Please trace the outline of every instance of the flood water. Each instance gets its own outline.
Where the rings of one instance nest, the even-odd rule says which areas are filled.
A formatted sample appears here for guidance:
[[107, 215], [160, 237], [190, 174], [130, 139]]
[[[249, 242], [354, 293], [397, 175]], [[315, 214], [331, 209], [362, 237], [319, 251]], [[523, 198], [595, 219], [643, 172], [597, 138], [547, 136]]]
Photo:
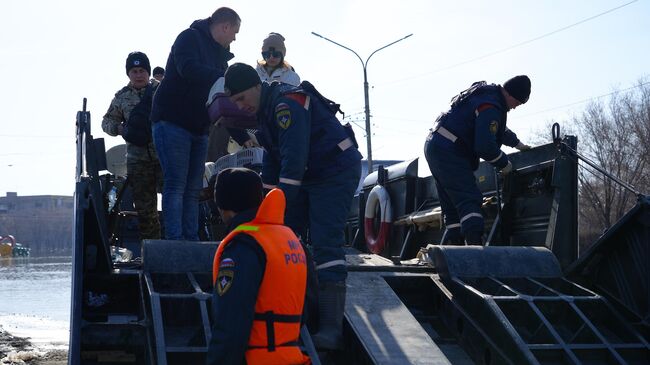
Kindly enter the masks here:
[[29, 258], [0, 258], [0, 325], [6, 331], [15, 336], [30, 337], [31, 342], [40, 347], [66, 348], [69, 340], [69, 327], [71, 284], [71, 257], [31, 257]]

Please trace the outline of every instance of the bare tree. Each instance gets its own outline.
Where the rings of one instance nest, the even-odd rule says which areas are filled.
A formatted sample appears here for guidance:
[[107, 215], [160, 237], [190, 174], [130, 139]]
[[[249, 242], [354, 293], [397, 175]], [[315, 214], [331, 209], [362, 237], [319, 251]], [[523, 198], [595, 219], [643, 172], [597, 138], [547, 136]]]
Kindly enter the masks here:
[[[615, 91], [607, 100], [597, 99], [588, 104], [582, 113], [561, 124], [565, 133], [578, 135], [578, 148], [580, 153], [611, 174], [635, 187], [640, 193], [648, 193], [650, 186], [650, 82], [641, 79], [635, 87], [622, 91]], [[595, 238], [621, 218], [636, 202], [637, 197], [611, 179], [607, 178], [584, 163], [580, 163], [579, 174], [579, 207], [581, 244], [591, 243]], [[545, 134], [539, 133], [547, 140]]]
[[650, 168], [650, 81], [639, 81], [636, 92], [630, 97], [626, 98], [624, 105], [628, 117], [634, 121], [634, 127], [632, 131], [638, 143], [636, 153], [645, 157], [646, 169], [640, 175], [636, 186], [640, 192], [646, 194], [650, 192], [650, 175], [647, 173]]

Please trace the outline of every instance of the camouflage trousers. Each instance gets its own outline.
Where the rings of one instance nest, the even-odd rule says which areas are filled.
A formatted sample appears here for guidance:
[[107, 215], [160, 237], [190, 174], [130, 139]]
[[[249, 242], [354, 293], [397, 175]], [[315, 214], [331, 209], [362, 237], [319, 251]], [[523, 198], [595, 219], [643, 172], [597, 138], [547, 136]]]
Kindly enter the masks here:
[[129, 183], [133, 192], [133, 199], [136, 211], [138, 215], [139, 230], [141, 239], [161, 239], [161, 229], [157, 206], [157, 192], [162, 191], [162, 173], [160, 164], [157, 158], [151, 159], [127, 159], [127, 172], [129, 179]]

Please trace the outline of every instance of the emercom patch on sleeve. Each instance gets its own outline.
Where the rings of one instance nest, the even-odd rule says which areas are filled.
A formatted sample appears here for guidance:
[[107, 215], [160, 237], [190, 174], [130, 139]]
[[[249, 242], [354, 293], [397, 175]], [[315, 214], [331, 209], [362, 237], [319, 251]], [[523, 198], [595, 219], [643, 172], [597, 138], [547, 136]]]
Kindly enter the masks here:
[[277, 110], [277, 107], [276, 109], [276, 120], [279, 127], [286, 130], [290, 127], [292, 121], [291, 118], [291, 111], [287, 108], [288, 109]]
[[218, 296], [223, 296], [227, 292], [231, 286], [234, 279], [234, 271], [230, 270], [220, 270], [217, 277], [216, 283], [215, 283]]
[[498, 122], [496, 121], [492, 121], [490, 124], [489, 129], [492, 134], [496, 134], [498, 130]]

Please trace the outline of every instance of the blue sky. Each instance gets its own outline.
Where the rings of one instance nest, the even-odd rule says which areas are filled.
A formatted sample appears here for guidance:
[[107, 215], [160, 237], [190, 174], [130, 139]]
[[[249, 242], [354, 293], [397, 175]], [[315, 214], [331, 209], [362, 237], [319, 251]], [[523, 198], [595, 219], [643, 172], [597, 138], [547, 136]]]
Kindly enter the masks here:
[[[586, 106], [577, 102], [609, 93], [615, 88], [626, 89], [650, 74], [650, 0], [595, 1], [429, 1], [364, 1], [354, 0], [258, 2], [249, 0], [219, 3], [200, 1], [81, 1], [3, 0], [0, 8], [0, 68], [2, 84], [0, 101], [0, 197], [7, 191], [17, 191], [19, 195], [72, 194], [74, 190], [75, 148], [75, 115], [86, 96], [92, 116], [93, 136], [106, 138], [107, 147], [122, 143], [121, 139], [104, 135], [99, 124], [115, 92], [127, 83], [124, 67], [126, 55], [135, 49], [147, 53], [153, 66], [164, 66], [174, 37], [194, 20], [207, 17], [219, 6], [231, 6], [243, 19], [238, 39], [230, 46], [237, 62], [254, 63], [259, 57], [262, 39], [272, 30], [286, 36], [287, 58], [303, 79], [311, 80], [324, 95], [339, 102], [352, 120], [364, 126], [363, 75], [360, 61], [351, 53], [311, 34], [312, 30], [356, 50], [364, 60], [373, 50], [413, 32], [411, 37], [375, 54], [368, 64], [374, 159], [408, 159], [420, 156], [428, 129], [453, 95], [478, 80], [501, 83], [516, 74], [529, 74], [533, 85], [529, 103], [510, 113], [508, 124], [524, 141], [532, 140], [550, 120], [565, 121]], [[355, 127], [362, 153], [366, 152], [364, 131]], [[421, 162], [420, 175], [427, 175], [426, 163]], [[586, 20], [620, 6], [607, 14]]]

